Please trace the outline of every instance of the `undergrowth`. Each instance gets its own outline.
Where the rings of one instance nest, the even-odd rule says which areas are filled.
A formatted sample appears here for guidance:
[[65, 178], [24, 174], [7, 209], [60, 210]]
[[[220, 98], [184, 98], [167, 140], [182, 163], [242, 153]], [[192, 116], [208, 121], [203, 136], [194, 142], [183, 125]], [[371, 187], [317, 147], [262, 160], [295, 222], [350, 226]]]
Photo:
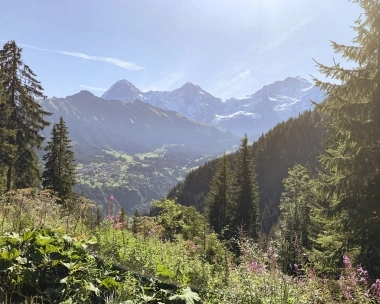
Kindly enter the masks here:
[[[83, 197], [63, 204], [49, 191], [37, 191], [29, 188], [0, 196], [0, 303], [184, 303], [188, 304], [201, 303], [380, 303], [380, 280], [369, 282], [368, 273], [359, 265], [353, 265], [346, 255], [339, 279], [325, 278], [309, 265], [293, 265], [294, 272], [284, 275], [279, 264], [280, 257], [275, 243], [262, 242], [256, 243], [242, 235], [229, 242], [223, 242], [205, 225], [201, 215], [192, 210], [169, 201], [161, 203], [161, 212], [155, 217], [139, 217], [134, 219], [122, 216], [109, 216], [101, 220], [96, 215], [95, 206]], [[239, 248], [238, 258], [229, 248]]]

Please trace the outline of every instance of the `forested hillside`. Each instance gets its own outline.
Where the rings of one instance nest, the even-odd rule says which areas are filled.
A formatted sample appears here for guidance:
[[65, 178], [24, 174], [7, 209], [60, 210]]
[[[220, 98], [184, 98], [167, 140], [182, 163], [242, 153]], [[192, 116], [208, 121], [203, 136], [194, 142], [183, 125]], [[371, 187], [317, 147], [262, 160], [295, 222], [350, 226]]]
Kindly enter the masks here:
[[[284, 189], [283, 184], [283, 180], [288, 174], [288, 170], [296, 164], [304, 165], [308, 164], [315, 174], [318, 163], [317, 157], [322, 150], [322, 146], [324, 133], [321, 123], [320, 115], [315, 111], [306, 111], [297, 118], [292, 118], [285, 122], [279, 124], [266, 134], [261, 136], [250, 148], [256, 164], [255, 170], [256, 170], [259, 189], [262, 227], [264, 232], [268, 233], [270, 229], [276, 222], [279, 212], [280, 197]], [[183, 182], [181, 182], [168, 193], [168, 198], [177, 200], [177, 202], [186, 206], [195, 206], [199, 211], [203, 211], [204, 204], [206, 196], [209, 191], [211, 180], [217, 168], [219, 160], [217, 159], [207, 163], [199, 168], [189, 173]], [[231, 163], [233, 170], [235, 167], [235, 154], [231, 154], [226, 156]]]

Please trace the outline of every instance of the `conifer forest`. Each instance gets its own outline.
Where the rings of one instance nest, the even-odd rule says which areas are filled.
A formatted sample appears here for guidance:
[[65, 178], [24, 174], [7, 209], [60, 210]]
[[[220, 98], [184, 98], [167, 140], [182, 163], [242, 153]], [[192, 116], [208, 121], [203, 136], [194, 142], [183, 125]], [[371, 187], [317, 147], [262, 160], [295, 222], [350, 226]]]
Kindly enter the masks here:
[[[353, 24], [354, 39], [350, 45], [331, 41], [332, 51], [348, 62], [350, 67], [334, 61], [332, 65], [314, 60], [321, 75], [313, 77], [314, 84], [326, 94], [323, 102], [313, 102], [314, 108], [280, 123], [251, 143], [247, 134], [236, 142], [237, 148], [192, 170], [160, 199], [152, 201], [150, 210], [129, 210], [115, 203], [113, 194], [102, 204], [90, 199], [84, 192], [74, 191], [80, 177], [70, 128], [62, 115], [54, 125], [47, 120], [53, 114], [43, 108], [40, 101], [45, 99], [43, 84], [24, 59], [22, 46], [13, 40], [6, 41], [0, 51], [0, 303], [126, 303], [248, 303], [260, 304], [311, 303], [380, 303], [380, 2], [376, 0], [351, 0], [364, 11]], [[41, 134], [47, 127], [51, 132], [48, 138]]]

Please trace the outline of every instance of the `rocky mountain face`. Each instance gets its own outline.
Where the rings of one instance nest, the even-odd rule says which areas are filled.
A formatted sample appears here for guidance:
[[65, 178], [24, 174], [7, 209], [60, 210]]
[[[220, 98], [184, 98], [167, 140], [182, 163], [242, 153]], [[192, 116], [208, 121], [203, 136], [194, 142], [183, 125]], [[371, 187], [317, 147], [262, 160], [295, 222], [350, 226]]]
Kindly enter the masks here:
[[131, 83], [126, 80], [122, 80], [118, 81], [108, 90], [103, 94], [102, 98], [109, 100], [119, 100], [125, 102], [132, 102], [137, 99], [142, 99], [142, 96], [143, 92], [142, 92]]
[[133, 102], [133, 98], [137, 98], [157, 107], [178, 112], [186, 117], [228, 130], [239, 136], [243, 136], [245, 132], [254, 139], [266, 132], [280, 122], [296, 116], [306, 110], [312, 108], [312, 101], [321, 102], [324, 98], [324, 93], [308, 81], [299, 77], [289, 77], [282, 81], [277, 81], [264, 87], [255, 93], [242, 98], [231, 98], [225, 101], [213, 96], [205, 91], [200, 87], [191, 83], [187, 83], [180, 88], [170, 92], [151, 91], [147, 92], [142, 92], [125, 80], [119, 81], [112, 86], [101, 98], [108, 99], [112, 98], [125, 102]]

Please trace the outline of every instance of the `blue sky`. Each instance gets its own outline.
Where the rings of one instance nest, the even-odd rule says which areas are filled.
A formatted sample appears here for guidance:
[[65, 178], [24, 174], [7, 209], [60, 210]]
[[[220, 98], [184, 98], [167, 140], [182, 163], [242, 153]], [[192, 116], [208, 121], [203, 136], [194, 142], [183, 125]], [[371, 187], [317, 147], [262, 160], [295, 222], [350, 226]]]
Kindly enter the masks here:
[[349, 44], [355, 35], [351, 28], [361, 11], [357, 4], [350, 3], [345, 0], [109, 0], [66, 0], [62, 1], [42, 0], [0, 0], [0, 44], [11, 39], [23, 48], [23, 59], [37, 75], [48, 96], [63, 97], [74, 94], [85, 88], [97, 95], [101, 94], [119, 79], [126, 79], [142, 90], [173, 90], [188, 82], [195, 83], [215, 96], [224, 99], [231, 97], [241, 97], [253, 93], [265, 85], [290, 76], [299, 76], [310, 79], [310, 74], [318, 75], [313, 58], [329, 65], [336, 56], [330, 46], [330, 40]]

